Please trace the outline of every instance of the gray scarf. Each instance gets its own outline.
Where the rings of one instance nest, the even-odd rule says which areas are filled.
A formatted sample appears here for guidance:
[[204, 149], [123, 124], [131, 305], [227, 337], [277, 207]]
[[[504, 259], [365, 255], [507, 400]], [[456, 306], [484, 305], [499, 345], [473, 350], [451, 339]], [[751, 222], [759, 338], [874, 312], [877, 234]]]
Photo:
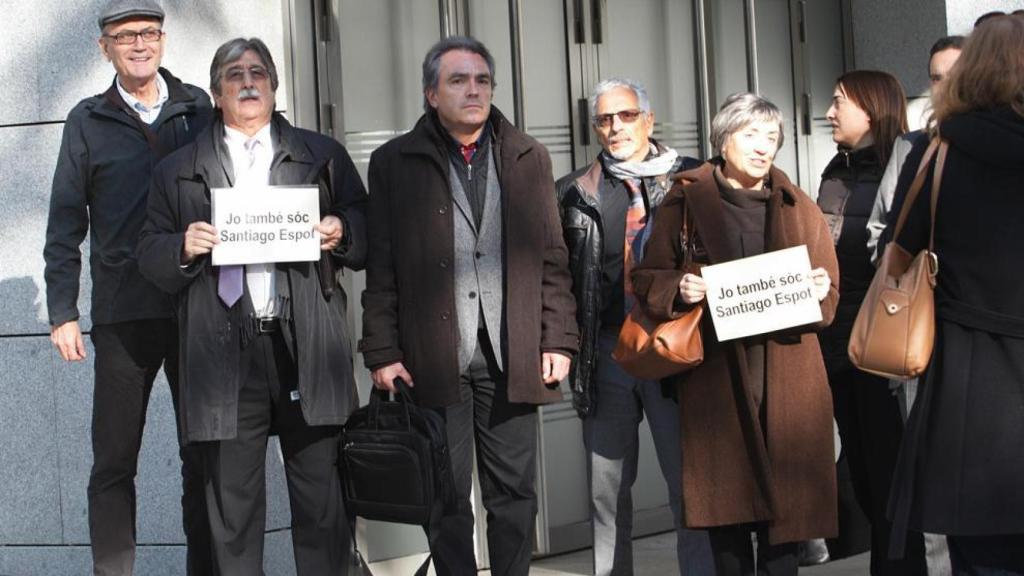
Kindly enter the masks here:
[[657, 155], [641, 162], [620, 161], [603, 151], [605, 167], [611, 175], [621, 180], [633, 180], [664, 175], [670, 172], [679, 155], [674, 149], [666, 147], [660, 149], [652, 143], [650, 143], [651, 153]]

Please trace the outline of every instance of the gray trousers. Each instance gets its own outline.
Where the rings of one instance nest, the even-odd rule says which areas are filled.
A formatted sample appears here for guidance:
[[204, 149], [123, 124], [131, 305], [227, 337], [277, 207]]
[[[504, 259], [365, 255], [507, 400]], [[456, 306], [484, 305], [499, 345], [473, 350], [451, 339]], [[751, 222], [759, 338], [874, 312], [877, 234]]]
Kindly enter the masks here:
[[[946, 535], [925, 533], [924, 538], [927, 570], [929, 576], [951, 576], [952, 570]], [[905, 381], [890, 380], [890, 388], [897, 388], [903, 419], [905, 424], [916, 398], [919, 380], [916, 378]]]
[[594, 573], [598, 575], [633, 575], [632, 532], [633, 510], [631, 490], [637, 476], [639, 439], [638, 426], [646, 414], [663, 476], [666, 482], [677, 536], [677, 554], [681, 575], [700, 576], [715, 573], [707, 531], [685, 529], [681, 509], [681, 448], [678, 404], [674, 400], [663, 397], [659, 382], [637, 379], [627, 374], [611, 357], [618, 334], [609, 331], [600, 335], [599, 342], [600, 355], [594, 376], [597, 398], [597, 409], [582, 422], [590, 488], [593, 535]]

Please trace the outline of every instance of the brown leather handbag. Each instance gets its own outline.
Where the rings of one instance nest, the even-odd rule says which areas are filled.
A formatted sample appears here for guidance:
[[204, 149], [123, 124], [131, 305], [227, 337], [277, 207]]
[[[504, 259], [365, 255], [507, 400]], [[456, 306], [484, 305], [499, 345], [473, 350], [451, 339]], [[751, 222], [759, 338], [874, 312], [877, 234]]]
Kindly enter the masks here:
[[[642, 304], [637, 303], [626, 318], [620, 331], [616, 348], [611, 356], [631, 375], [641, 379], [657, 380], [681, 373], [700, 364], [705, 359], [700, 326], [703, 313], [703, 305], [696, 305], [679, 317], [662, 323], [652, 320], [645, 312]], [[683, 229], [680, 233], [680, 241], [684, 256], [682, 271], [692, 269], [693, 237], [689, 232], [688, 211], [684, 204]]]
[[[894, 229], [893, 240], [886, 248], [853, 326], [848, 349], [849, 358], [856, 367], [867, 372], [894, 379], [905, 379], [917, 377], [928, 367], [933, 348], [935, 332], [934, 291], [939, 262], [934, 251], [934, 227], [938, 196], [948, 143], [936, 137], [931, 142], [923, 157], [917, 174], [909, 190]], [[927, 175], [927, 166], [937, 151], [937, 156], [933, 174], [930, 203], [930, 233], [928, 247], [913, 256], [896, 242]]]

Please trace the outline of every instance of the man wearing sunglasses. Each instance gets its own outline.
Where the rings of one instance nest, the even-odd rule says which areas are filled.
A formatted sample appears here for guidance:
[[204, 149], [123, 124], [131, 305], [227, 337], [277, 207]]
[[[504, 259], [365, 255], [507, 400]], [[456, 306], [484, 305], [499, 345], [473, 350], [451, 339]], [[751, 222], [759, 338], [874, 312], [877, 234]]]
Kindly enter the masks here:
[[595, 575], [627, 575], [633, 573], [631, 538], [633, 515], [631, 490], [637, 474], [639, 423], [646, 414], [667, 488], [677, 534], [677, 553], [681, 574], [700, 575], [714, 573], [708, 538], [705, 532], [689, 530], [682, 525], [681, 504], [679, 406], [656, 381], [644, 381], [626, 374], [611, 357], [622, 323], [635, 302], [629, 280], [630, 268], [640, 262], [656, 209], [671, 186], [671, 175], [702, 164], [652, 140], [654, 117], [646, 91], [639, 83], [626, 79], [608, 79], [597, 84], [590, 99], [592, 127], [603, 149], [593, 164], [564, 177], [555, 183], [577, 305], [576, 319], [580, 329], [580, 351], [569, 372], [575, 408], [582, 419], [590, 485]]
[[[80, 245], [90, 231], [90, 268], [92, 281], [91, 336], [95, 351], [92, 426], [93, 463], [88, 488], [88, 514], [95, 575], [132, 574], [135, 554], [135, 477], [148, 400], [157, 373], [163, 364], [177, 412], [177, 334], [169, 298], [139, 274], [134, 254], [139, 233], [144, 219], [152, 167], [165, 155], [193, 140], [211, 118], [211, 101], [201, 89], [183, 83], [160, 66], [166, 38], [162, 28], [165, 13], [154, 0], [115, 0], [107, 4], [98, 19], [100, 52], [115, 67], [116, 79], [104, 93], [83, 100], [68, 114], [54, 176], [44, 256], [51, 340], [64, 361], [83, 361], [87, 354], [79, 321]], [[182, 448], [183, 518], [188, 547], [188, 574], [210, 574], [209, 547], [200, 465], [192, 449]]]

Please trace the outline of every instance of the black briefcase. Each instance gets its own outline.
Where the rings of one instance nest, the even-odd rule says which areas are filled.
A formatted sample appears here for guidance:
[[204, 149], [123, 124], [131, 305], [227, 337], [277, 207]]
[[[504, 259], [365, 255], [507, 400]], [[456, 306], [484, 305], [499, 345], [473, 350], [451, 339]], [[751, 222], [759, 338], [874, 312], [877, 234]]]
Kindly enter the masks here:
[[427, 525], [433, 511], [440, 507], [444, 509], [455, 504], [454, 484], [447, 444], [444, 419], [437, 412], [416, 406], [407, 385], [400, 379], [395, 379], [396, 393], [393, 401], [387, 391], [373, 389], [368, 405], [355, 411], [344, 426], [341, 445], [340, 463], [344, 498], [348, 513], [366, 519], [420, 525]]

